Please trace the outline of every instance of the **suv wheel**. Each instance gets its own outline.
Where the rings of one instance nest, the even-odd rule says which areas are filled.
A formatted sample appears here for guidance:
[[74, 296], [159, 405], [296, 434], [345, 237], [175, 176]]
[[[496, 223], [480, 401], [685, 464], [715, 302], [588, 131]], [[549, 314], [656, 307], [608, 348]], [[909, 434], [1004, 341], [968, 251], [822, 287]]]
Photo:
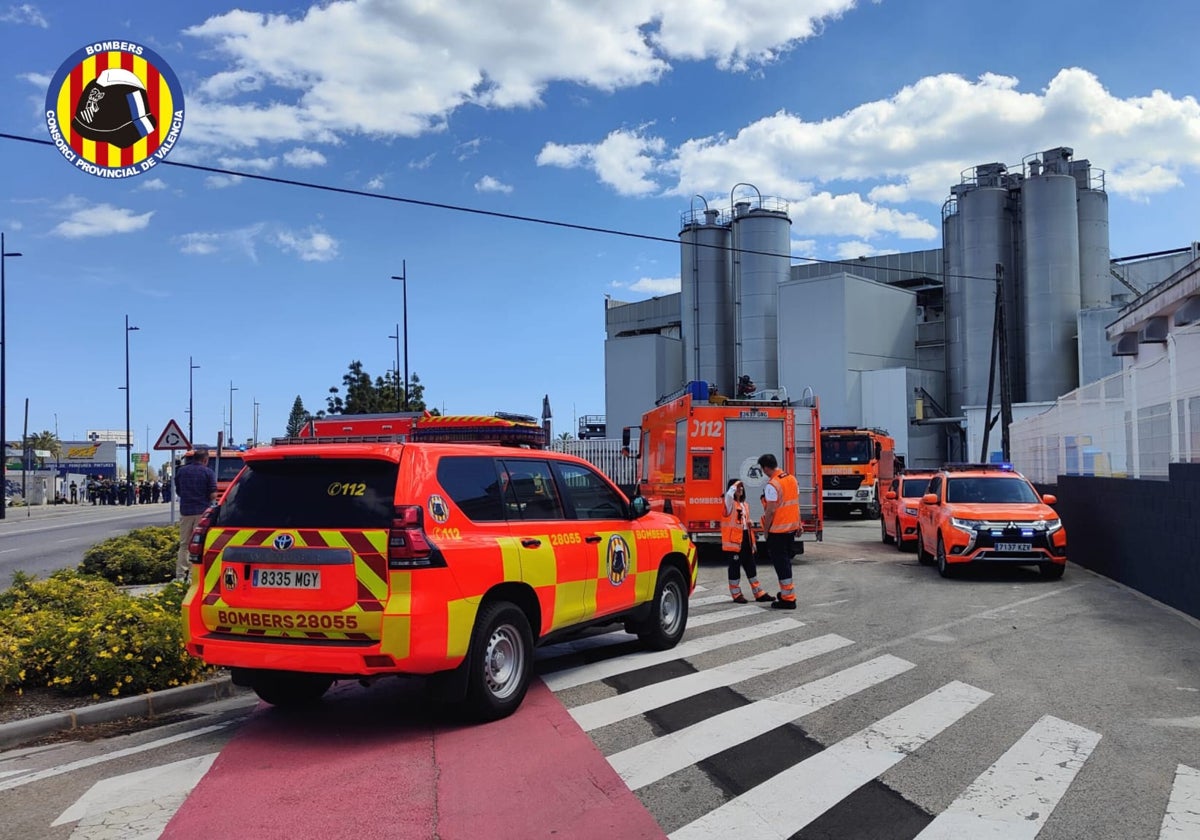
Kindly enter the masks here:
[[[886, 527], [886, 520], [881, 517], [880, 521], [881, 541], [885, 544], [892, 544], [895, 540], [888, 533]], [[899, 530], [897, 527], [897, 537], [899, 534]]]
[[939, 574], [944, 578], [950, 578], [954, 577], [957, 571], [954, 566], [948, 563], [945, 549], [944, 540], [939, 532], [937, 543], [936, 552], [936, 561]]
[[296, 707], [311, 704], [320, 699], [333, 683], [332, 678], [317, 674], [280, 671], [262, 671], [255, 675], [252, 682], [253, 689], [260, 699], [272, 705], [280, 707]]
[[645, 647], [651, 650], [666, 650], [676, 646], [683, 634], [686, 627], [688, 612], [688, 602], [687, 589], [682, 575], [675, 566], [665, 566], [660, 569], [650, 615], [645, 624], [637, 629], [638, 637]]
[[1038, 565], [1041, 578], [1048, 580], [1056, 580], [1061, 579], [1065, 571], [1065, 564], [1049, 563], [1042, 563]]
[[478, 721], [496, 720], [510, 715], [522, 702], [531, 679], [533, 642], [528, 621], [523, 611], [510, 602], [498, 601], [486, 605], [478, 616], [468, 655], [466, 707], [471, 716]]
[[925, 548], [922, 534], [918, 527], [916, 541], [916, 549], [919, 563], [923, 565], [930, 565], [933, 561], [933, 557]]

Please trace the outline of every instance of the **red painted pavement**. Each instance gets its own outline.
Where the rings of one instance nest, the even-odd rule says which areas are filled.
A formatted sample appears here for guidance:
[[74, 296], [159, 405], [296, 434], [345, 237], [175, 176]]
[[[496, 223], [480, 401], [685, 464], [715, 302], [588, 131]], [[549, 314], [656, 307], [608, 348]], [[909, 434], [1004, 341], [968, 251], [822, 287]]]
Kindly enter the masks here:
[[662, 840], [664, 833], [550, 691], [535, 679], [521, 708], [510, 718], [484, 725], [466, 726], [443, 722], [413, 683], [380, 683], [373, 687], [339, 686], [316, 708], [287, 712], [262, 705], [229, 743], [164, 831], [162, 838], [252, 837], [257, 839], [406, 838], [425, 840], [526, 840], [537, 837], [567, 840]]

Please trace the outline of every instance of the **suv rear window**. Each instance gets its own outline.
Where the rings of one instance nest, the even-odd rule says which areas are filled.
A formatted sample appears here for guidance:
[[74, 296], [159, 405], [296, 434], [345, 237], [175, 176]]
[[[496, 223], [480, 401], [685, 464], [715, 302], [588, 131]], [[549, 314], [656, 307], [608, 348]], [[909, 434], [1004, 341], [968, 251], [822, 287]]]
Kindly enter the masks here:
[[293, 528], [389, 528], [392, 522], [398, 466], [395, 462], [370, 459], [313, 459], [250, 461], [240, 480], [231, 487], [222, 504], [216, 525], [227, 527]]

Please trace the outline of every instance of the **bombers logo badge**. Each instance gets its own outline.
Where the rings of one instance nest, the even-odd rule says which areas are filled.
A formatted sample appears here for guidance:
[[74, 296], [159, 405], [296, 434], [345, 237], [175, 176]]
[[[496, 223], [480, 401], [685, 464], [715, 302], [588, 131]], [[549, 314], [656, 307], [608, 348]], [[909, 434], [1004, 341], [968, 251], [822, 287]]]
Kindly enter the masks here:
[[184, 101], [182, 89], [171, 68], [155, 53], [143, 45], [126, 41], [105, 41], [87, 45], [66, 59], [53, 78], [46, 94], [45, 115], [48, 131], [59, 153], [77, 169], [102, 178], [128, 178], [150, 170], [168, 156], [179, 136], [184, 122]]
[[238, 585], [238, 576], [236, 568], [231, 565], [226, 565], [223, 571], [223, 581], [226, 589], [236, 589]]
[[437, 524], [444, 524], [449, 518], [449, 510], [444, 499], [440, 495], [434, 494], [429, 497], [428, 506], [431, 516]]
[[606, 564], [609, 582], [616, 587], [621, 585], [629, 572], [630, 557], [629, 546], [625, 539], [620, 534], [614, 534], [608, 539]]

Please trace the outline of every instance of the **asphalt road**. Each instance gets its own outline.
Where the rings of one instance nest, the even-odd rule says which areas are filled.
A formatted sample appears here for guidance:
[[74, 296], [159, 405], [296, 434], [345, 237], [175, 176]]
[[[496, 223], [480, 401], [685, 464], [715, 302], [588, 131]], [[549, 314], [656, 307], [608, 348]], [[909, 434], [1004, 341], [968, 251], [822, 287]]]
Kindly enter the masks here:
[[19, 571], [43, 577], [58, 569], [74, 567], [80, 563], [86, 549], [108, 538], [126, 533], [131, 529], [145, 526], [170, 524], [170, 505], [161, 503], [126, 507], [97, 505], [59, 506], [8, 509], [6, 518], [0, 522], [0, 587], [7, 586], [14, 572]]
[[[1005, 840], [1193, 840], [1200, 836], [1200, 623], [1072, 565], [1061, 581], [1041, 581], [1033, 569], [978, 570], [955, 581], [880, 542], [877, 522], [851, 520], [832, 523], [796, 567], [800, 609], [786, 613], [727, 601], [722, 565], [704, 565], [682, 646], [666, 655], [643, 654], [626, 635], [602, 636], [539, 650], [537, 673], [665, 833], [672, 837], [931, 839], [931, 838], [1005, 838]], [[378, 792], [403, 790], [430, 780], [404, 777], [405, 749], [429, 751], [428, 741], [400, 736], [446, 726], [407, 681], [339, 686], [316, 711], [292, 712], [289, 738], [316, 736], [350, 750], [340, 734], [377, 730], [397, 746], [351, 756], [357, 778], [372, 781], [317, 800], [283, 757], [291, 747], [275, 739], [258, 742], [272, 728], [244, 724], [281, 713], [245, 698], [162, 728], [90, 744], [66, 744], [22, 754], [0, 754], [0, 812], [21, 817], [0, 825], [0, 838], [118, 836], [151, 808], [162, 826], [228, 738], [237, 735], [244, 757], [261, 747], [263, 767], [238, 767], [263, 780], [240, 795], [275, 798], [327, 810], [381, 807]], [[479, 752], [468, 760], [502, 775], [508, 763], [540, 747], [520, 740], [509, 743], [479, 734]], [[523, 800], [531, 810], [571, 807], [564, 798], [570, 780]], [[489, 832], [489, 802], [479, 802], [479, 824], [471, 837], [499, 836]], [[447, 779], [460, 770], [444, 765], [430, 772]], [[98, 823], [119, 832], [92, 833]]]

